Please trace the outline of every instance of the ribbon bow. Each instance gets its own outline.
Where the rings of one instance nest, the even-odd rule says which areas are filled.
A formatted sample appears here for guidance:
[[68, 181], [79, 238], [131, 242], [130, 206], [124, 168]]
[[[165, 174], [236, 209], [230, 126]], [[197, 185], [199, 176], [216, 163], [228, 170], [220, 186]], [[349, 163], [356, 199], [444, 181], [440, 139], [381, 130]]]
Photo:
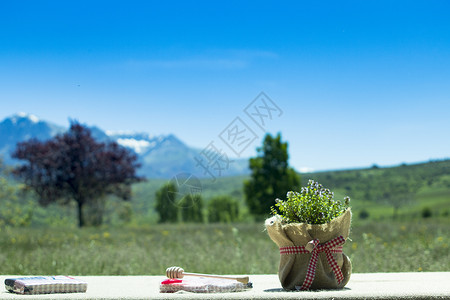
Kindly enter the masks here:
[[318, 260], [318, 254], [321, 252], [325, 252], [328, 263], [332, 269], [335, 275], [338, 285], [343, 281], [344, 277], [341, 270], [336, 261], [333, 257], [332, 253], [342, 253], [342, 246], [345, 242], [345, 239], [341, 236], [339, 236], [323, 244], [319, 244], [319, 240], [317, 239], [311, 241], [305, 246], [300, 246], [284, 247], [280, 248], [280, 254], [294, 254], [301, 253], [306, 254], [311, 253], [311, 257], [308, 266], [305, 279], [301, 287], [298, 287], [298, 289], [303, 290], [308, 290], [314, 281], [317, 262]]

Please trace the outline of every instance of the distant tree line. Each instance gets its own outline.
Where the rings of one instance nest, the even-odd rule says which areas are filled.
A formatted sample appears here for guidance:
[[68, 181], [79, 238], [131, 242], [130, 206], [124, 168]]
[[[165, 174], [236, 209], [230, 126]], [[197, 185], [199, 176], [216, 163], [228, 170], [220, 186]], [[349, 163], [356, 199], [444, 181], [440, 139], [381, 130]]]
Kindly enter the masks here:
[[198, 193], [187, 193], [184, 195], [180, 195], [176, 185], [172, 182], [168, 182], [161, 187], [156, 193], [156, 201], [155, 208], [159, 216], [159, 223], [176, 222], [203, 223], [206, 222], [214, 223], [218, 222], [222, 223], [226, 223], [238, 221], [240, 217], [240, 206], [237, 200], [228, 195], [217, 196], [210, 199], [205, 206], [203, 197]]

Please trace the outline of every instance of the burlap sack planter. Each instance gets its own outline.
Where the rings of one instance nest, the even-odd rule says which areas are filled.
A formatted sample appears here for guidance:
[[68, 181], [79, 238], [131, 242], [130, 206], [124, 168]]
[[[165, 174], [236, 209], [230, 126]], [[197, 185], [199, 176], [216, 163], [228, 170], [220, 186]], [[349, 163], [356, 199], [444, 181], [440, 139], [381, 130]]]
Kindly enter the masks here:
[[351, 210], [347, 209], [342, 215], [325, 224], [314, 225], [305, 223], [297, 223], [283, 224], [280, 217], [275, 216], [266, 220], [265, 225], [270, 238], [275, 242], [280, 249], [280, 261], [278, 273], [283, 289], [290, 290], [329, 289], [339, 289], [344, 287], [348, 282], [350, 278], [352, 268], [350, 259], [346, 255], [342, 253], [342, 246], [349, 236], [351, 220]]

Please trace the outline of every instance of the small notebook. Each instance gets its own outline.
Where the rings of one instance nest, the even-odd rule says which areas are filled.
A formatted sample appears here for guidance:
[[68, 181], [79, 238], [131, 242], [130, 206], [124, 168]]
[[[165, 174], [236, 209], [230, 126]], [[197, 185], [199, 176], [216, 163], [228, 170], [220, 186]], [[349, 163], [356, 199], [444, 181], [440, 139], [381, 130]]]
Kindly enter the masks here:
[[31, 277], [11, 278], [5, 279], [5, 288], [10, 292], [21, 294], [40, 294], [63, 293], [71, 293], [86, 292], [87, 288], [87, 283], [68, 276], [39, 276], [35, 277]]

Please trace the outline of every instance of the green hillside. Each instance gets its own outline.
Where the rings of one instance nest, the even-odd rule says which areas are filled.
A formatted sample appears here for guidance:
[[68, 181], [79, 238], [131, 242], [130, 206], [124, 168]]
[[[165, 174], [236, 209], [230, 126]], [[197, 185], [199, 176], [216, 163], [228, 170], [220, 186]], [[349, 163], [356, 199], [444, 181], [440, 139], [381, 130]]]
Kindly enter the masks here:
[[[351, 197], [351, 204], [355, 220], [366, 218], [370, 220], [393, 217], [395, 206], [398, 219], [422, 218], [424, 214], [433, 218], [447, 218], [450, 210], [450, 160], [442, 160], [423, 163], [384, 168], [375, 167], [363, 169], [332, 171], [301, 174], [302, 185], [306, 185], [307, 179], [313, 179], [318, 181], [335, 192], [335, 196], [341, 198], [347, 195]], [[158, 214], [154, 211], [155, 193], [167, 180], [161, 179], [149, 179], [133, 186], [133, 197], [130, 202], [123, 202], [113, 197], [109, 198], [106, 202], [104, 217], [105, 224], [122, 226], [127, 224], [133, 226], [158, 223]], [[32, 224], [38, 226], [76, 226], [76, 210], [73, 205], [64, 207], [53, 205], [46, 207], [39, 206], [31, 194], [22, 194], [17, 187], [14, 193], [14, 197], [10, 196], [0, 207], [0, 215], [9, 215], [14, 224]], [[230, 195], [237, 199], [241, 206], [241, 222], [249, 222], [253, 220], [245, 205], [243, 190], [243, 182], [249, 176], [234, 176], [232, 177], [219, 177], [215, 182], [208, 178], [200, 180], [202, 190], [201, 194], [205, 202], [218, 195]], [[0, 225], [12, 223], [0, 218]], [[397, 193], [393, 193], [397, 187], [401, 188]], [[6, 196], [12, 193], [3, 191]], [[386, 198], [387, 194], [391, 199]]]
[[[354, 213], [360, 213], [364, 210], [373, 218], [392, 216], [396, 205], [399, 217], [420, 216], [424, 210], [430, 210], [432, 216], [448, 215], [450, 208], [450, 160], [442, 160], [408, 165], [404, 164], [395, 167], [383, 168], [374, 167], [367, 169], [345, 170], [303, 174], [303, 178], [311, 178], [317, 180], [334, 191], [338, 196], [349, 195], [352, 199], [352, 205]], [[397, 190], [402, 195], [388, 199]]]
[[[371, 168], [320, 172], [301, 174], [302, 185], [305, 185], [308, 179], [313, 179], [318, 181], [335, 192], [336, 197], [351, 196], [351, 205], [356, 217], [364, 210], [372, 220], [377, 218], [392, 217], [395, 203], [402, 202], [398, 204], [398, 217], [420, 217], [424, 210], [429, 209], [432, 216], [448, 215], [450, 208], [450, 160], [443, 160], [416, 164], [395, 166], [396, 167], [380, 168], [375, 166]], [[219, 177], [214, 183], [209, 179], [202, 179], [202, 196], [207, 201], [217, 195], [231, 195], [237, 199], [245, 210], [245, 202], [242, 188], [243, 182], [249, 176], [235, 176], [233, 177]], [[146, 182], [138, 184], [134, 187], [133, 207], [140, 212], [146, 212], [148, 220], [156, 221], [157, 215], [152, 211], [155, 191], [167, 180], [154, 180], [150, 179]], [[397, 185], [404, 187], [403, 191], [408, 199], [393, 200], [383, 199], [383, 192], [389, 192], [389, 189], [394, 189]], [[247, 213], [244, 218], [249, 218]]]

